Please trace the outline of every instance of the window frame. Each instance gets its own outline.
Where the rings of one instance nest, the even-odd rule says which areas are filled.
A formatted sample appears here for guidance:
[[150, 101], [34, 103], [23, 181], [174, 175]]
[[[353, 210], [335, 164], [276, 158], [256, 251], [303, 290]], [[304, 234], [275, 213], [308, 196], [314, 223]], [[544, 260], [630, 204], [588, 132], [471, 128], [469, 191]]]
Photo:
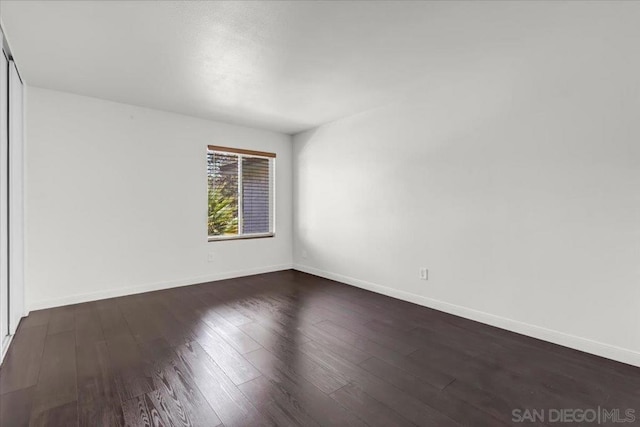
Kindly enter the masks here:
[[[207, 148], [207, 154], [212, 153], [230, 154], [238, 156], [238, 230], [242, 229], [243, 206], [242, 169], [242, 158], [260, 158], [269, 160], [269, 201], [270, 231], [266, 233], [257, 233], [213, 236], [208, 235], [208, 242], [265, 238], [275, 237], [276, 232], [275, 179], [275, 164], [276, 154], [269, 152], [208, 145]], [[207, 219], [209, 214], [207, 206]]]

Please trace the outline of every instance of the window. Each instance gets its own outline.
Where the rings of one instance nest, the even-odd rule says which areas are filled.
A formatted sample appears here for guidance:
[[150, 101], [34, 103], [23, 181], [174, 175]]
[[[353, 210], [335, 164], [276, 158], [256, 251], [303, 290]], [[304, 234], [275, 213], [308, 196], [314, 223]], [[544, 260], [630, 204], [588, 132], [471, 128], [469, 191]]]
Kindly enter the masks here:
[[213, 146], [208, 146], [208, 236], [210, 241], [258, 237], [270, 237], [274, 235], [274, 203], [273, 190], [275, 159], [276, 155], [271, 153]]

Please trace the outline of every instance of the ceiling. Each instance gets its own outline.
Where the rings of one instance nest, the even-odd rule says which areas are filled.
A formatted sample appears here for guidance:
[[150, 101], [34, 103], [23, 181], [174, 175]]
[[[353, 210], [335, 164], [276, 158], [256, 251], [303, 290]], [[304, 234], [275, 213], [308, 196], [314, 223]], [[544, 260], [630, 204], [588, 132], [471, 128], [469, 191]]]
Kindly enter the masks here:
[[[95, 1], [0, 1], [0, 18], [26, 84], [200, 117], [289, 133], [294, 133], [388, 103], [417, 90], [427, 90], [439, 84], [443, 76], [464, 75], [504, 57], [515, 63], [523, 46], [546, 46], [540, 40], [550, 41], [564, 19], [575, 17], [576, 3], [470, 2], [317, 2]], [[583, 4], [580, 10], [597, 7]]]

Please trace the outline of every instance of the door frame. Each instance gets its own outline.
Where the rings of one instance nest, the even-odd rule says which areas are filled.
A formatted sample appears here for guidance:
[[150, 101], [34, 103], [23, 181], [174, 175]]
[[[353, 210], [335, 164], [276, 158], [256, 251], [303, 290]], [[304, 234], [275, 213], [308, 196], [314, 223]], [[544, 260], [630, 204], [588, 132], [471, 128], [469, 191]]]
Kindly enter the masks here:
[[9, 64], [9, 166], [9, 198], [8, 216], [9, 222], [8, 244], [9, 252], [9, 334], [13, 335], [16, 331], [21, 318], [25, 315], [24, 286], [24, 86], [16, 65], [11, 58]]
[[3, 35], [0, 30], [0, 154], [0, 361], [3, 359], [11, 338], [9, 331], [9, 298], [8, 269], [9, 265], [8, 236], [8, 181], [9, 177], [8, 166], [8, 147], [9, 129], [8, 125], [9, 97], [8, 78], [9, 61], [3, 47]]

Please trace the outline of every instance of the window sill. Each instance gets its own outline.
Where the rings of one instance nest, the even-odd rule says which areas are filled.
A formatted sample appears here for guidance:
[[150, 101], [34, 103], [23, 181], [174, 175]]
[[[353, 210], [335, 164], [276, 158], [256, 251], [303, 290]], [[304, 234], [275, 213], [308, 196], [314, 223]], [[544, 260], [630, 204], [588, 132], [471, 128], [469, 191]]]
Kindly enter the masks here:
[[230, 236], [209, 236], [208, 239], [209, 242], [225, 241], [232, 240], [244, 240], [249, 239], [268, 238], [275, 237], [275, 233], [262, 233], [260, 234], [234, 235]]

